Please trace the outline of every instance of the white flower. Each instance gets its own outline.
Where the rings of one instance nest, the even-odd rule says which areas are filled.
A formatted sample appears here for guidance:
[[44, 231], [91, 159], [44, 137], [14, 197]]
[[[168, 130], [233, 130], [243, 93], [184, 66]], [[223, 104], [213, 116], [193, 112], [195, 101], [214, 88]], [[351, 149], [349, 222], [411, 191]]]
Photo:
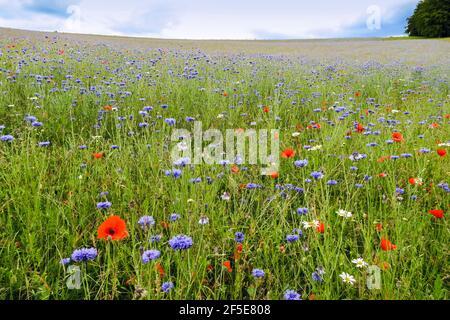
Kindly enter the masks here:
[[450, 147], [450, 142], [446, 143], [441, 143], [437, 145], [440, 147]]
[[352, 285], [356, 282], [355, 278], [351, 275], [347, 273], [344, 272], [339, 275], [344, 283], [348, 283], [348, 284]]
[[296, 137], [300, 135], [302, 133], [298, 132], [293, 132], [292, 135], [292, 137]]
[[322, 147], [322, 145], [315, 145], [317, 146], [312, 146], [312, 147], [307, 150], [309, 151], [313, 151], [320, 150]]
[[209, 218], [205, 216], [203, 217], [201, 217], [199, 221], [199, 224], [204, 225], [208, 224], [209, 222]]
[[318, 228], [320, 226], [320, 222], [318, 220], [314, 220], [309, 222], [308, 221], [304, 221], [302, 222], [304, 230], [305, 229], [314, 228]]
[[336, 213], [340, 216], [346, 218], [350, 218], [352, 217], [352, 213], [348, 211], [341, 209], [339, 209]]
[[367, 263], [363, 260], [363, 259], [359, 257], [360, 258], [355, 259], [354, 258], [351, 262], [355, 264], [357, 268], [363, 268], [367, 266], [369, 264]]
[[224, 192], [221, 197], [221, 199], [225, 201], [229, 201], [230, 199], [230, 194], [228, 192]]
[[390, 112], [393, 113], [398, 113], [401, 111], [394, 109]]

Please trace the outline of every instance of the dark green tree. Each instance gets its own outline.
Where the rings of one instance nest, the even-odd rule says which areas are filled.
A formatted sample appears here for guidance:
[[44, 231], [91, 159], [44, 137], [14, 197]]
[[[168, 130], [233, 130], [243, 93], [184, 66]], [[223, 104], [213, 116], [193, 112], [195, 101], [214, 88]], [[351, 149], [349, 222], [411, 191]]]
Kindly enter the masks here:
[[416, 7], [412, 16], [407, 19], [406, 33], [410, 36], [433, 37], [450, 37], [450, 0], [421, 0]]

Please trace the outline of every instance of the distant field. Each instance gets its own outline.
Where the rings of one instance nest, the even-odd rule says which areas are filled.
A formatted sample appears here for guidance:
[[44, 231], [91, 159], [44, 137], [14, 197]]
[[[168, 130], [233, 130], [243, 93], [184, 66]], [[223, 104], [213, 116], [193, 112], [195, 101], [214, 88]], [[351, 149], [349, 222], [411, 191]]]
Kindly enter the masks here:
[[[449, 269], [450, 94], [449, 90], [450, 44], [447, 40], [395, 39], [256, 41], [202, 41], [149, 39], [32, 32], [0, 28], [0, 299], [10, 299], [448, 299]], [[279, 130], [273, 137], [281, 145], [275, 156], [264, 159], [280, 165], [268, 175], [261, 175], [261, 164], [250, 164], [246, 156], [227, 159], [225, 151], [217, 153], [223, 160], [215, 164], [195, 164], [194, 156], [173, 159], [172, 150], [191, 150], [188, 138], [200, 120], [203, 128], [244, 133], [253, 130]], [[184, 133], [172, 137], [175, 129], [185, 129]]]

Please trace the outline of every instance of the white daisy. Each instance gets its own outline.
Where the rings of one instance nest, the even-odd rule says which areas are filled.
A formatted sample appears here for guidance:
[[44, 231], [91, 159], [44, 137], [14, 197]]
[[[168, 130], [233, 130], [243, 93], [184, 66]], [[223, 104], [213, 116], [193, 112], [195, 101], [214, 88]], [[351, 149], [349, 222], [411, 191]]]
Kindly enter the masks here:
[[368, 262], [367, 264], [363, 259], [359, 257], [360, 258], [355, 259], [354, 258], [351, 262], [355, 264], [357, 268], [363, 268], [367, 266], [368, 266]]
[[339, 209], [336, 213], [340, 216], [346, 218], [350, 218], [352, 217], [352, 213], [348, 211], [341, 209]]
[[348, 283], [348, 284], [352, 285], [356, 282], [355, 278], [351, 275], [347, 273], [344, 272], [339, 275], [344, 283]]

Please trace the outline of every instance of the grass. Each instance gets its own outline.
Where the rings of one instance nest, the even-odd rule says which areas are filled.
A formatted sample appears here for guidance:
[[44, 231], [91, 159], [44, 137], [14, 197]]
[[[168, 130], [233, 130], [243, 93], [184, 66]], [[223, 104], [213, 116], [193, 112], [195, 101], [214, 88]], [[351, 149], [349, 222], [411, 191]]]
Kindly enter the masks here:
[[[415, 48], [406, 46], [408, 61], [391, 63], [404, 53], [391, 46], [383, 53], [383, 42], [368, 43], [379, 51], [378, 59], [365, 59], [364, 51], [347, 50], [345, 43], [324, 42], [331, 52], [322, 57], [301, 56], [291, 47], [289, 55], [273, 55], [271, 43], [244, 53], [249, 48], [244, 42], [229, 50], [226, 43], [200, 44], [200, 49], [187, 48], [170, 41], [151, 48], [100, 38], [96, 41], [61, 35], [23, 34], [19, 37], [0, 36], [0, 124], [5, 126], [0, 135], [14, 135], [14, 142], [0, 141], [0, 293], [1, 299], [282, 299], [286, 289], [296, 290], [305, 299], [448, 299], [448, 220], [449, 196], [441, 184], [448, 183], [450, 171], [448, 156], [437, 156], [438, 144], [449, 140], [448, 44], [438, 41], [425, 57], [418, 42]], [[259, 175], [259, 166], [241, 165], [237, 174], [227, 166], [205, 164], [185, 167], [180, 178], [166, 177], [164, 171], [173, 168], [170, 152], [173, 144], [170, 139], [173, 128], [165, 123], [164, 118], [176, 118], [176, 127], [192, 130], [193, 124], [184, 120], [188, 115], [202, 121], [204, 129], [256, 128], [280, 130], [281, 149], [294, 148], [295, 158], [282, 159], [278, 179]], [[81, 268], [81, 290], [70, 290], [66, 285], [68, 267], [59, 263], [81, 247], [96, 247], [99, 255], [89, 263], [70, 262]], [[120, 241], [97, 240], [97, 227], [113, 213], [127, 221], [128, 237]], [[360, 257], [381, 269], [381, 288], [369, 290], [365, 281], [372, 279], [367, 268], [358, 269], [350, 260]], [[172, 251], [167, 241], [179, 233], [191, 236], [194, 243], [190, 250]], [[159, 249], [162, 257], [145, 265], [141, 260], [142, 250]], [[150, 230], [142, 230], [136, 222], [144, 215], [154, 216], [156, 223]], [[303, 228], [303, 222], [316, 220], [324, 223], [325, 233]], [[240, 231], [246, 234], [238, 260], [234, 233]], [[299, 241], [287, 244], [286, 237], [299, 227], [304, 234]], [[383, 251], [379, 245], [383, 237], [395, 243], [397, 250]], [[404, 142], [386, 144], [395, 130], [403, 133]], [[355, 285], [344, 284], [339, 275], [344, 271], [355, 277]], [[324, 268], [323, 282], [314, 281], [311, 275], [320, 266]], [[304, 189], [303, 193], [275, 188], [289, 183]], [[411, 154], [411, 158], [377, 161], [382, 156]], [[323, 171], [325, 178], [307, 183], [312, 171]], [[367, 154], [367, 158], [353, 163], [348, 157], [354, 152]], [[438, 220], [428, 213], [431, 208], [444, 210], [444, 218]], [[44, 125], [35, 127], [23, 119], [31, 114]], [[108, 210], [96, 209], [97, 202], [107, 200], [113, 204]], [[355, 133], [355, 122], [361, 123], [371, 135]], [[335, 214], [340, 208], [354, 213], [348, 220]], [[161, 291], [161, 284], [170, 281], [175, 286], [168, 294]], [[254, 267], [266, 271], [263, 279], [252, 277]], [[308, 167], [295, 168], [294, 160], [308, 159]], [[250, 182], [263, 186], [252, 191], [241, 187]], [[421, 178], [424, 185], [410, 185], [408, 178]], [[297, 215], [296, 208], [308, 207], [308, 215]], [[144, 118], [139, 112], [146, 106], [154, 106]], [[321, 129], [307, 129], [311, 121], [321, 124]], [[323, 146], [315, 151], [306, 151], [304, 145]], [[178, 213], [181, 219], [169, 222], [170, 213]], [[105, 152], [103, 159], [92, 158], [93, 152]], [[161, 242], [151, 243], [152, 235], [161, 235]], [[199, 225], [202, 216], [209, 217], [209, 224]], [[339, 181], [337, 186], [326, 185], [330, 178]], [[230, 193], [230, 201], [220, 199], [224, 192]], [[420, 60], [423, 71], [411, 67]], [[47, 148], [37, 146], [45, 140], [51, 143]], [[189, 179], [201, 177], [201, 183], [193, 184]], [[230, 260], [231, 273], [222, 264]], [[262, 112], [262, 106], [269, 106], [269, 113]], [[418, 152], [426, 146], [431, 153]], [[346, 107], [341, 113], [335, 107]]]

